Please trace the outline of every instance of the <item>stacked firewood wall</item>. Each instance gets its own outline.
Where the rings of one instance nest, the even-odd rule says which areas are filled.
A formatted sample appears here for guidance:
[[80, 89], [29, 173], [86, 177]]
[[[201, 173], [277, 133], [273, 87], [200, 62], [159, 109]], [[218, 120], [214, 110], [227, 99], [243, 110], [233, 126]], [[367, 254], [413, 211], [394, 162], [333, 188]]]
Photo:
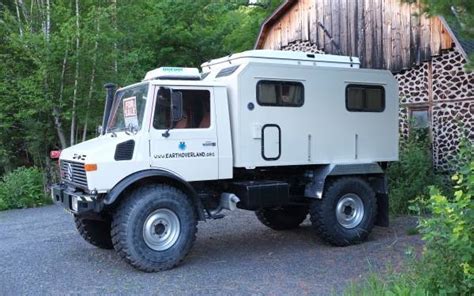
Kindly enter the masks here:
[[426, 108], [429, 112], [430, 132], [432, 139], [433, 158], [436, 168], [441, 171], [449, 171], [455, 169], [460, 138], [466, 137], [474, 143], [474, 73], [464, 71], [465, 60], [460, 52], [455, 48], [435, 57], [431, 60], [413, 68], [401, 72], [395, 75], [399, 82], [400, 94], [400, 128], [401, 136], [407, 137], [409, 132], [410, 113], [414, 110], [418, 110]]
[[308, 41], [296, 41], [298, 42], [293, 42], [282, 48], [282, 50], [289, 51], [298, 51], [315, 53], [320, 54], [324, 54], [325, 52], [317, 47], [315, 44], [312, 44]]

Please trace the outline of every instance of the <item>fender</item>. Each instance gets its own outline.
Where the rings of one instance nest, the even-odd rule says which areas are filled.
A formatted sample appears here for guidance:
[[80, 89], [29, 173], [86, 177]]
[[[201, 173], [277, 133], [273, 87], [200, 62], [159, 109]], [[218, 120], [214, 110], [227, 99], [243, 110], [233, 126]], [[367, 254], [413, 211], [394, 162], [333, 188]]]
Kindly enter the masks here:
[[194, 189], [191, 184], [180, 177], [168, 171], [163, 170], [159, 169], [149, 169], [134, 173], [128, 176], [123, 179], [118, 183], [108, 192], [103, 201], [104, 205], [110, 205], [116, 202], [122, 193], [128, 188], [137, 182], [148, 179], [151, 180], [164, 180], [179, 188], [191, 197], [196, 206], [198, 216], [199, 220], [204, 221], [205, 217], [202, 203], [197, 193]]
[[379, 175], [383, 176], [384, 172], [382, 168], [376, 163], [367, 163], [365, 164], [335, 164], [325, 165], [321, 166], [316, 169], [310, 171], [309, 176], [311, 180], [305, 187], [305, 196], [310, 198], [314, 198], [321, 199], [326, 179], [329, 176], [359, 175]]

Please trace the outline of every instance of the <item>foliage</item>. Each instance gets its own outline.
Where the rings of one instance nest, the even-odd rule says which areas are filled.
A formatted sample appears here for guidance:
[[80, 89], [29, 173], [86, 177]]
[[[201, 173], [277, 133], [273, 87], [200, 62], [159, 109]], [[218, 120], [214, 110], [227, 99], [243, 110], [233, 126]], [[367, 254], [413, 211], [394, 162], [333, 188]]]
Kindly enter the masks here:
[[0, 210], [19, 208], [34, 207], [50, 203], [50, 199], [45, 196], [43, 185], [43, 176], [40, 170], [34, 167], [28, 168], [24, 167], [20, 167], [5, 175], [0, 181]]
[[362, 282], [358, 283], [351, 283], [347, 289], [342, 293], [347, 296], [423, 296], [431, 295], [426, 289], [419, 285], [417, 285], [416, 279], [406, 274], [392, 274], [386, 279], [381, 278], [379, 274], [372, 274]]
[[448, 198], [433, 186], [430, 190], [430, 198], [424, 201], [420, 199], [421, 206], [425, 208], [423, 212], [430, 214], [421, 218], [418, 228], [425, 243], [421, 258], [413, 263], [409, 269], [403, 273], [389, 275], [387, 279], [375, 275], [370, 277], [364, 282], [357, 284], [352, 284], [346, 291], [346, 295], [471, 295], [474, 288], [474, 203], [473, 199], [474, 193], [474, 159], [467, 163], [451, 178], [454, 182], [454, 194]]
[[421, 196], [427, 197], [429, 193], [428, 185], [438, 185], [442, 184], [442, 178], [434, 173], [433, 163], [430, 148], [429, 138], [419, 130], [414, 129], [407, 140], [401, 143], [399, 161], [391, 163], [388, 168], [387, 173], [389, 186], [390, 206], [391, 213], [396, 214], [408, 214], [409, 201], [413, 200]]
[[474, 195], [474, 160], [451, 179], [455, 182], [454, 191], [454, 196], [449, 198], [441, 194], [439, 190], [431, 187], [431, 196], [426, 205], [432, 216], [421, 219], [419, 229], [425, 244], [423, 256], [418, 266], [418, 273], [423, 275], [420, 279], [420, 283], [431, 291], [443, 294], [469, 295], [474, 289], [474, 203], [472, 199]]
[[260, 1], [266, 5], [250, 5], [248, 0], [197, 0], [193, 1], [175, 0], [143, 0], [105, 1], [101, 0], [41, 1], [26, 0], [22, 1], [0, 1], [0, 131], [0, 175], [23, 165], [45, 168], [49, 150], [60, 149], [95, 136], [95, 127], [100, 123], [104, 97], [103, 84], [111, 81], [121, 86], [140, 81], [148, 70], [161, 66], [197, 66], [209, 59], [252, 48], [260, 23], [282, 1], [276, 0]]

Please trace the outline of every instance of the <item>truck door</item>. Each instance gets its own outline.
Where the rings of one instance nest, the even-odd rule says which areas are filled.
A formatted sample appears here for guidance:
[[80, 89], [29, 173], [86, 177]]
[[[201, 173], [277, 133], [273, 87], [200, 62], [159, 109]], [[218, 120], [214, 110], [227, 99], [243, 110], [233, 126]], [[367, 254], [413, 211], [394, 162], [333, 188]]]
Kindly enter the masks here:
[[213, 89], [204, 87], [172, 87], [172, 92], [177, 93], [182, 97], [182, 119], [172, 122], [171, 97], [161, 95], [158, 86], [155, 92], [154, 110], [150, 130], [150, 151], [151, 167], [163, 169], [174, 173], [188, 181], [213, 180], [218, 179], [218, 170], [217, 127], [215, 121], [215, 109]]

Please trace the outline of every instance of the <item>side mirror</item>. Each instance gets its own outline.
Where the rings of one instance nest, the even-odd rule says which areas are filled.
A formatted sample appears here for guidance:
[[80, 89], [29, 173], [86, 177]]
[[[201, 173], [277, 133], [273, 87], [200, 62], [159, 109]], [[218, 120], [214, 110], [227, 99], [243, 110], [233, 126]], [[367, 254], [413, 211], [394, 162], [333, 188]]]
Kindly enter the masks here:
[[97, 125], [96, 132], [98, 135], [101, 135], [103, 131], [103, 129], [102, 125], [99, 125], [98, 127]]
[[171, 117], [173, 122], [175, 122], [180, 121], [183, 117], [183, 101], [182, 92], [178, 91], [172, 91], [171, 94]]

